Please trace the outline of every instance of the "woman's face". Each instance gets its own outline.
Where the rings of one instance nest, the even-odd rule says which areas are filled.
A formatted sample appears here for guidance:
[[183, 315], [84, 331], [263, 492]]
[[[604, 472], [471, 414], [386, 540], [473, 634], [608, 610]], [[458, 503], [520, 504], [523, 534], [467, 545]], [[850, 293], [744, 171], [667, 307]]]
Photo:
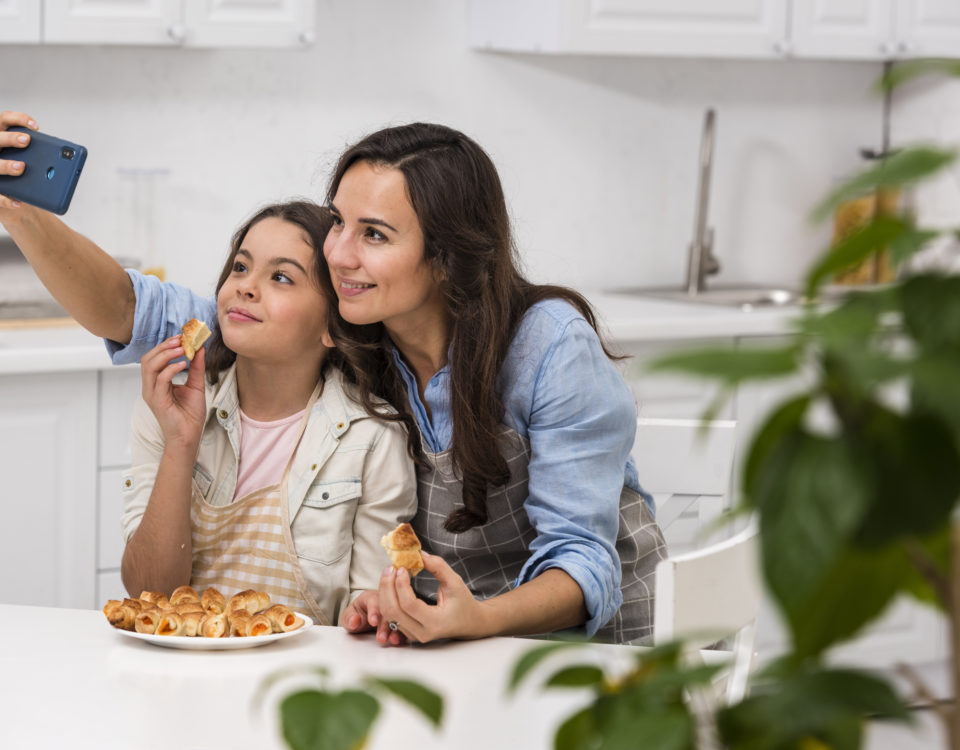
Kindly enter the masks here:
[[401, 333], [408, 330], [416, 330], [444, 317], [444, 305], [439, 286], [431, 267], [424, 258], [424, 239], [418, 218], [408, 197], [404, 175], [397, 169], [358, 162], [346, 171], [330, 205], [334, 223], [324, 243], [324, 252], [338, 296], [340, 313], [348, 321], [355, 324], [383, 322], [389, 331]]
[[218, 319], [224, 343], [239, 356], [278, 363], [302, 357], [305, 351], [329, 344], [325, 297], [317, 285], [315, 251], [306, 238], [304, 230], [297, 225], [276, 217], [266, 217], [250, 227], [233, 260], [232, 270], [217, 294]]

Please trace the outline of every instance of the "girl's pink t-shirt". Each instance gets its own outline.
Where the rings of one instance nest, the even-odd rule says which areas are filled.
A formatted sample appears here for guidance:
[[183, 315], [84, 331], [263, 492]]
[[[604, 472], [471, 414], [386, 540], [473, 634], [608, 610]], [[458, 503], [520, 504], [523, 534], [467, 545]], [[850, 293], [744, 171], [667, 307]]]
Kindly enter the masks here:
[[296, 447], [299, 435], [299, 427], [305, 413], [305, 409], [288, 417], [274, 421], [262, 422], [251, 419], [240, 409], [241, 430], [237, 487], [233, 496], [234, 501], [265, 487], [280, 483], [288, 462]]

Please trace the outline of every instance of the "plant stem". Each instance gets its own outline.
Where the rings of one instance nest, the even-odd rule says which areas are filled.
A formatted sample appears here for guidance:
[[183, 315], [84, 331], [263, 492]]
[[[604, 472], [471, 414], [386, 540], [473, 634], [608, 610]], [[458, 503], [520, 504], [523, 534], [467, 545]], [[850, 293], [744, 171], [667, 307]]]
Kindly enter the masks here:
[[952, 681], [953, 697], [950, 709], [949, 738], [951, 750], [960, 750], [960, 516], [955, 512], [952, 521], [951, 568], [950, 582], [951, 596], [948, 611], [951, 641], [951, 645], [949, 657], [952, 668]]

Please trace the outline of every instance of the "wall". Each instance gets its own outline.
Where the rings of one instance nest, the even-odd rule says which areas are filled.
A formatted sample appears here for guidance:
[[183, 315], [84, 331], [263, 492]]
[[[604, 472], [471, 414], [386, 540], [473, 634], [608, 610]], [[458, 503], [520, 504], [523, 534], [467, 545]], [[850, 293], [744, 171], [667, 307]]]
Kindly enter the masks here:
[[327, 170], [343, 145], [380, 126], [420, 119], [444, 122], [470, 133], [488, 149], [501, 170], [522, 253], [531, 277], [590, 289], [629, 284], [681, 284], [692, 231], [700, 131], [705, 107], [718, 109], [717, 140], [710, 213], [725, 279], [794, 282], [828, 238], [829, 228], [809, 226], [807, 211], [834, 181], [857, 165], [857, 148], [880, 143], [880, 101], [869, 89], [881, 66], [867, 63], [707, 61], [489, 54], [466, 48], [463, 1], [321, 0], [318, 5], [318, 42], [311, 49], [286, 51], [196, 50], [108, 47], [0, 46], [0, 107], [31, 112], [45, 130], [87, 144], [91, 154], [67, 221], [118, 255], [143, 255], [143, 218], [131, 223], [131, 181], [117, 171], [132, 168], [168, 170], [155, 180], [155, 228], [150, 234], [171, 277], [201, 290], [211, 289], [234, 227], [259, 203], [293, 195], [321, 197]]

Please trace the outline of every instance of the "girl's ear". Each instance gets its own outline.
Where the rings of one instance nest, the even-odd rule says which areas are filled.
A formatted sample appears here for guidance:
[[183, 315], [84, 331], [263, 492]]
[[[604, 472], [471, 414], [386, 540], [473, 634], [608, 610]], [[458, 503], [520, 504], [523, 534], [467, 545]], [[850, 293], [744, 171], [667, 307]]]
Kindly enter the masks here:
[[329, 329], [325, 328], [321, 334], [321, 343], [328, 348], [335, 348], [334, 342], [331, 336], [330, 337]]

